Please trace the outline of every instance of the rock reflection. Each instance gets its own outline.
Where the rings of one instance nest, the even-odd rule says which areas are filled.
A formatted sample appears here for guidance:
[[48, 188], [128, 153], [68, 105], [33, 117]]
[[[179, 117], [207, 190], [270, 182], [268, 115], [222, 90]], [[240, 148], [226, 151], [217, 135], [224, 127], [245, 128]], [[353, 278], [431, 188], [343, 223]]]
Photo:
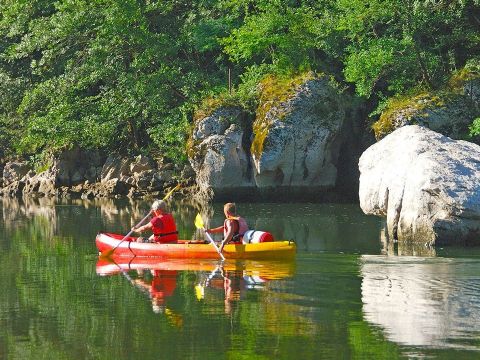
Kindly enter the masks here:
[[[151, 201], [141, 201], [129, 199], [110, 199], [106, 198], [90, 200], [76, 199], [59, 199], [44, 197], [37, 198], [33, 197], [25, 197], [23, 198], [1, 198], [1, 215], [7, 236], [16, 231], [24, 231], [28, 232], [30, 228], [34, 227], [42, 233], [44, 237], [49, 238], [57, 236], [76, 234], [96, 233], [103, 230], [107, 230], [115, 232], [126, 232], [149, 212]], [[170, 205], [179, 224], [192, 223], [188, 229], [192, 228], [196, 210], [190, 206], [171, 201]]]
[[477, 275], [480, 271], [480, 264], [479, 260], [464, 259], [402, 257], [362, 256], [361, 270], [362, 282], [362, 297], [364, 318], [371, 324], [381, 327], [389, 340], [406, 345], [480, 350], [477, 339], [480, 333], [480, 279]]

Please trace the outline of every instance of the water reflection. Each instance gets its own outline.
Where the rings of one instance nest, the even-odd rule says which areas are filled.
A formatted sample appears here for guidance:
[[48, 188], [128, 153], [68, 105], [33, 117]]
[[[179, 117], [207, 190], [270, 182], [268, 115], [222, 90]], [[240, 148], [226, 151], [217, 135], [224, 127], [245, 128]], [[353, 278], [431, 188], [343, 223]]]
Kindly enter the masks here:
[[194, 273], [196, 277], [194, 284], [194, 293], [197, 301], [205, 302], [216, 306], [219, 302], [223, 302], [225, 314], [231, 314], [234, 308], [239, 301], [246, 298], [246, 291], [260, 291], [266, 289], [269, 281], [284, 279], [293, 276], [295, 271], [295, 261], [254, 261], [250, 260], [219, 262], [208, 260], [182, 259], [174, 259], [170, 260], [138, 257], [118, 257], [113, 259], [99, 258], [96, 267], [97, 274], [103, 276], [121, 274], [136, 288], [147, 295], [152, 304], [152, 310], [156, 313], [173, 313], [167, 306], [168, 298], [172, 296], [177, 286], [177, 276], [180, 271], [186, 271]]
[[[97, 231], [125, 232], [148, 211], [151, 201], [134, 201], [117, 199], [57, 201], [44, 198], [40, 199], [0, 199], [0, 287], [3, 292], [0, 301], [0, 358], [110, 359], [207, 358], [393, 359], [421, 353], [418, 357], [462, 358], [460, 349], [464, 350], [464, 359], [479, 354], [479, 280], [480, 266], [473, 257], [480, 259], [480, 251], [441, 249], [431, 252], [394, 243], [384, 246], [383, 252], [390, 256], [361, 256], [357, 253], [381, 254], [383, 248], [379, 242], [380, 224], [377, 218], [363, 216], [356, 205], [331, 204], [236, 204], [251, 226], [272, 232], [277, 239], [296, 238], [298, 253], [294, 263], [253, 261], [227, 262], [221, 266], [215, 261], [139, 259], [97, 264], [97, 252], [94, 241]], [[174, 198], [170, 203], [183, 239], [193, 238], [195, 214], [199, 212], [214, 225], [223, 222], [222, 203], [203, 209]], [[397, 254], [431, 255], [426, 258], [393, 256]]]
[[370, 323], [382, 328], [389, 340], [406, 345], [473, 350], [480, 350], [478, 340], [480, 330], [480, 261], [473, 259], [402, 257], [369, 256], [364, 255], [361, 262], [362, 290], [362, 297], [364, 318]]
[[[380, 231], [380, 219], [363, 215], [357, 205], [313, 204], [244, 204], [236, 204], [239, 210], [253, 229], [271, 232], [277, 240], [296, 240], [298, 250], [311, 251], [349, 251], [378, 253], [378, 245], [372, 240], [377, 238]], [[63, 200], [44, 198], [1, 198], [1, 215], [7, 238], [14, 232], [35, 224], [39, 233], [37, 237], [50, 239], [57, 236], [70, 236], [74, 234], [94, 240], [96, 233], [103, 231], [117, 233], [127, 233], [149, 210], [152, 200], [112, 199], [103, 199], [83, 200], [79, 199]], [[215, 204], [201, 207], [197, 204], [172, 198], [169, 205], [176, 220], [181, 239], [203, 239], [203, 232], [197, 230], [194, 225], [194, 220], [197, 213], [201, 213], [207, 227], [224, 223], [223, 204]], [[91, 252], [96, 252], [93, 246]], [[357, 231], [360, 226], [362, 231]]]

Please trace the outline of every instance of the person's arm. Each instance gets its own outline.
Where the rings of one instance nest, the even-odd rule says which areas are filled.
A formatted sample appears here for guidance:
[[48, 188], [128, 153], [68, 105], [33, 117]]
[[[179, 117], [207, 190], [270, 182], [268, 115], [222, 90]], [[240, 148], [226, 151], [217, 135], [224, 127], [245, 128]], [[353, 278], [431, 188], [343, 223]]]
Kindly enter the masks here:
[[209, 233], [218, 233], [223, 232], [223, 226], [218, 227], [209, 229], [204, 230]]
[[226, 235], [221, 244], [221, 245], [219, 249], [221, 253], [222, 252], [225, 245], [232, 239], [234, 230], [233, 231], [232, 220], [228, 220], [226, 223], [227, 229]]
[[135, 226], [130, 229], [135, 232], [141, 233], [146, 230], [151, 229], [153, 225], [152, 224], [151, 222], [150, 222], [146, 224], [137, 228]]

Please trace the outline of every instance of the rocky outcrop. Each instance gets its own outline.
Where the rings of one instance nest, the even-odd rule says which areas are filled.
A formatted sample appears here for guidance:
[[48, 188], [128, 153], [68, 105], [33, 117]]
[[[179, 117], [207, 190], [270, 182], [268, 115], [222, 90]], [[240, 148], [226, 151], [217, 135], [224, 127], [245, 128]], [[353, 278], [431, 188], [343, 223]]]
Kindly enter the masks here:
[[474, 61], [453, 74], [449, 80], [448, 86], [440, 90], [429, 92], [416, 93], [416, 95], [393, 98], [389, 100], [385, 109], [377, 122], [373, 126], [376, 138], [380, 139], [397, 129], [406, 125], [420, 125], [455, 139], [464, 139], [469, 133], [469, 127], [474, 119], [480, 116], [480, 65]]
[[6, 163], [3, 169], [3, 186], [7, 186], [17, 181], [19, 181], [29, 172], [31, 168], [27, 162], [21, 161], [12, 161]]
[[399, 128], [406, 125], [420, 125], [455, 139], [463, 139], [468, 132], [468, 127], [472, 122], [480, 113], [473, 101], [474, 94], [471, 96], [455, 93], [447, 93], [431, 94], [425, 93], [406, 99], [391, 101], [388, 108], [381, 116], [378, 122], [373, 125], [377, 139], [379, 139]]
[[299, 85], [291, 94], [281, 101], [270, 104], [275, 99], [263, 98], [260, 107], [268, 106], [268, 110], [262, 115], [258, 116], [253, 126], [255, 133], [252, 149], [254, 168], [255, 183], [260, 188], [302, 188], [307, 191], [316, 191], [335, 187], [337, 175], [337, 161], [342, 137], [340, 131], [345, 120], [346, 108], [345, 100], [336, 88], [331, 85], [329, 78], [325, 76], [320, 78], [312, 78]]
[[93, 182], [98, 181], [100, 172], [104, 159], [98, 152], [92, 151], [84, 151], [78, 148], [64, 151], [51, 159], [52, 166], [48, 170], [55, 179], [55, 187], [68, 186], [72, 186], [80, 184], [86, 181]]
[[361, 209], [367, 214], [386, 216], [388, 236], [391, 239], [432, 244], [480, 244], [480, 164], [480, 146], [464, 141], [457, 141], [425, 128], [413, 125], [400, 128], [366, 150], [361, 157], [359, 162], [360, 176], [359, 196]]
[[21, 195], [25, 186], [24, 178], [30, 171], [30, 167], [27, 162], [23, 161], [12, 161], [6, 163], [3, 169], [3, 178], [2, 176], [3, 189], [1, 189], [0, 193], [10, 196], [16, 196]]
[[237, 107], [220, 107], [211, 114], [196, 121], [192, 134], [188, 153], [190, 162], [196, 174], [197, 183], [202, 191], [209, 197], [220, 198], [224, 195], [231, 199], [247, 196], [251, 198], [266, 197], [305, 198], [320, 197], [337, 184], [338, 162], [341, 145], [347, 141], [346, 132], [348, 119], [346, 115], [349, 107], [348, 96], [342, 93], [331, 82], [327, 76], [318, 77], [310, 73], [286, 82], [270, 77], [261, 83], [261, 98], [254, 122], [248, 121], [248, 117]]
[[116, 155], [108, 157], [101, 171], [101, 180], [92, 191], [97, 191], [104, 196], [107, 194], [115, 194], [135, 196], [143, 195], [148, 192], [160, 191], [166, 186], [172, 185], [174, 172], [174, 166], [171, 164], [159, 164], [159, 166], [150, 158], [144, 155], [140, 155], [134, 158], [126, 158]]
[[242, 127], [244, 114], [241, 109], [234, 107], [220, 107], [210, 115], [197, 121], [191, 137], [191, 142], [189, 150], [189, 157], [190, 163], [196, 175], [197, 184], [206, 197], [211, 197], [213, 192], [218, 197], [233, 192], [249, 192], [254, 186], [251, 170], [251, 163], [248, 145], [245, 135], [246, 128]]
[[[50, 165], [48, 169], [37, 174], [26, 163], [16, 162], [7, 163], [5, 167], [3, 181], [8, 185], [0, 189], [0, 193], [9, 196], [32, 195], [40, 196], [81, 197], [85, 198], [104, 197], [112, 197], [122, 195], [127, 195], [133, 197], [142, 196], [161, 191], [165, 188], [176, 184], [178, 180], [174, 174], [183, 171], [172, 164], [155, 163], [152, 159], [142, 155], [132, 158], [126, 158], [112, 155], [105, 160], [99, 153], [74, 149], [63, 152], [47, 160]], [[186, 177], [192, 170], [188, 166], [184, 171]]]

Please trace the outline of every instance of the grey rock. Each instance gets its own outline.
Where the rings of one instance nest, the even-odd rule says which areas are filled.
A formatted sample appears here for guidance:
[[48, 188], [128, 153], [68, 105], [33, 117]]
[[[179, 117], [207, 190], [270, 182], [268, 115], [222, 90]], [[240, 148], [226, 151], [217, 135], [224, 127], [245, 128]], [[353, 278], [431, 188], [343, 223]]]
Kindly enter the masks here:
[[127, 159], [116, 155], [110, 155], [103, 166], [100, 176], [101, 178], [101, 182], [107, 182], [113, 179], [119, 179], [122, 175], [126, 176], [130, 175], [130, 169], [131, 159]]
[[3, 169], [3, 186], [7, 186], [22, 179], [31, 169], [27, 162], [17, 161], [12, 161], [6, 163]]
[[253, 188], [254, 184], [249, 167], [250, 160], [250, 156], [245, 150], [245, 144], [243, 144], [243, 138], [244, 132], [239, 123], [243, 112], [237, 108], [219, 108], [211, 115], [197, 122], [192, 135], [194, 142], [191, 151], [192, 155], [189, 159], [191, 165], [196, 174], [196, 180], [201, 191], [207, 192], [211, 190], [216, 192], [229, 191], [229, 189], [248, 188]]
[[272, 107], [266, 114], [264, 119], [257, 119], [268, 131], [263, 143], [263, 148], [253, 152], [253, 160], [255, 172], [255, 182], [258, 187], [302, 187], [308, 190], [315, 188], [330, 188], [335, 186], [337, 174], [337, 162], [339, 154], [339, 146], [342, 139], [341, 132], [342, 126], [345, 120], [346, 110], [344, 95], [340, 95], [338, 90], [331, 85], [327, 76], [316, 79], [310, 80], [301, 85], [294, 95], [286, 101]]
[[134, 161], [130, 164], [130, 172], [133, 173], [138, 173], [152, 170], [156, 167], [152, 159], [144, 155], [140, 155], [136, 157], [135, 157]]

